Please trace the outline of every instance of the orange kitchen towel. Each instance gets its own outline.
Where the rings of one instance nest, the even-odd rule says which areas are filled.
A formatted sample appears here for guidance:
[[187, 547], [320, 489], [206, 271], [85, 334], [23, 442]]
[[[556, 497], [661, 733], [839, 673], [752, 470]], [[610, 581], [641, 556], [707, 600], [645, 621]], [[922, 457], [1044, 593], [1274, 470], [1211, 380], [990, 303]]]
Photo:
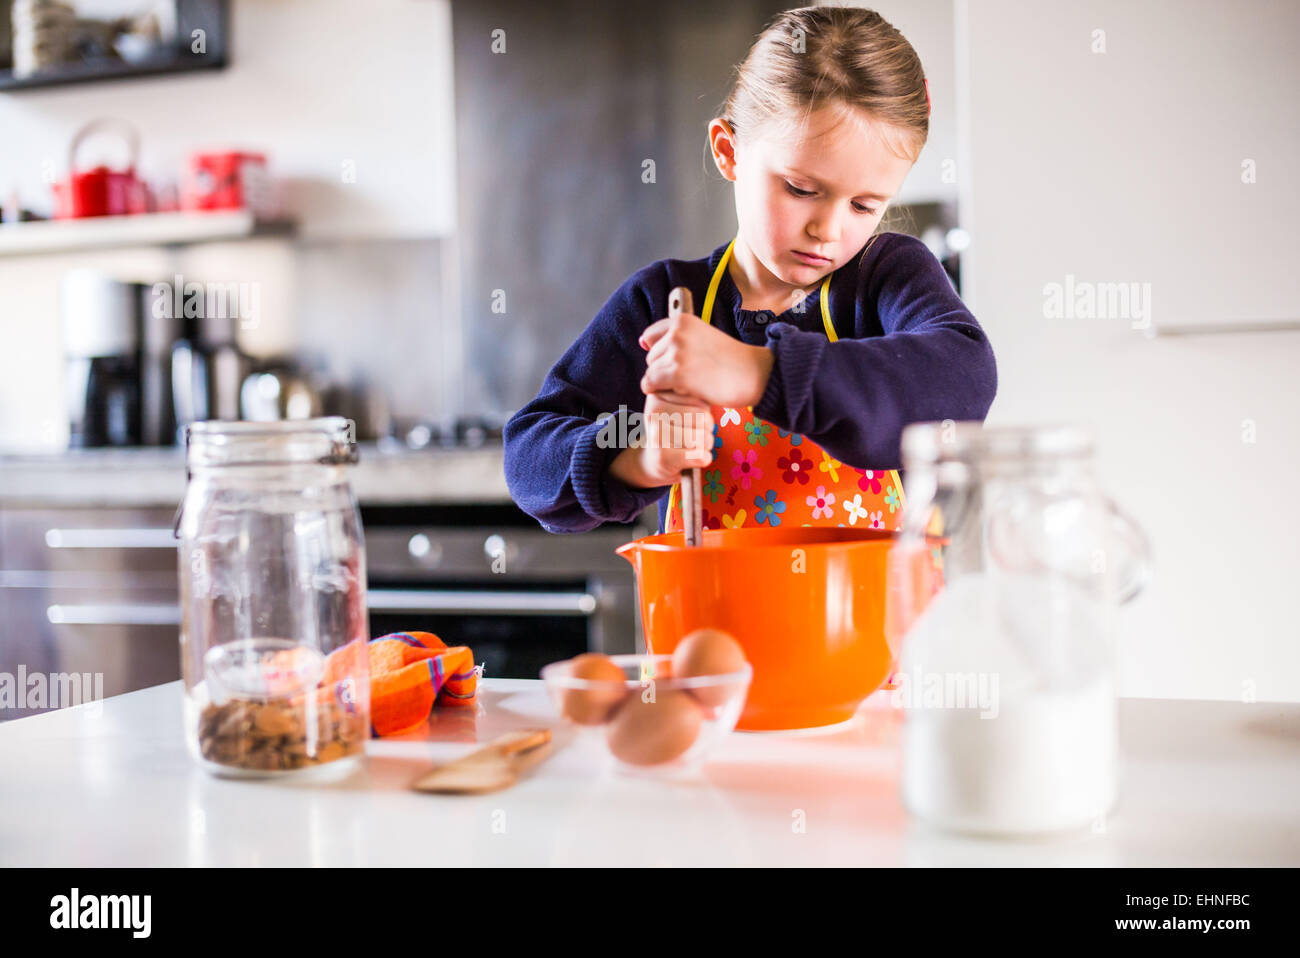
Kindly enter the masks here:
[[[475, 704], [477, 677], [472, 650], [464, 646], [449, 647], [435, 634], [424, 632], [401, 632], [374, 639], [367, 644], [372, 735], [381, 736], [403, 732], [426, 721], [434, 705], [466, 706]], [[331, 695], [347, 681], [352, 670], [342, 648], [328, 655], [321, 687]]]

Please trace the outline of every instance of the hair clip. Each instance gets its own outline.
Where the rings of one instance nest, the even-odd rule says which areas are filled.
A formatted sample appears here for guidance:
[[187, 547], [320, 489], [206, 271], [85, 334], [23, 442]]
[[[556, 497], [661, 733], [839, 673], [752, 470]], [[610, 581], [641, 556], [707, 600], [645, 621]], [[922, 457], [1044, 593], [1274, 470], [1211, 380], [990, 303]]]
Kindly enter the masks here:
[[932, 104], [928, 82], [928, 77], [923, 78], [927, 101], [927, 115], [932, 114]]

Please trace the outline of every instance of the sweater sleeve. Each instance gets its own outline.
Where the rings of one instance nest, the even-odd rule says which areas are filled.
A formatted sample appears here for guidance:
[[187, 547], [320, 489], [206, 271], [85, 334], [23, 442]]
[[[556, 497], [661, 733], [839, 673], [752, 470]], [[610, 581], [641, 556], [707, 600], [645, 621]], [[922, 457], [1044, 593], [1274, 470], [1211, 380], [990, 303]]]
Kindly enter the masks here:
[[952, 287], [940, 263], [923, 243], [913, 237], [901, 236], [882, 249], [859, 294], [873, 301], [884, 335], [829, 341], [823, 332], [807, 332], [785, 323], [775, 323], [767, 330], [767, 346], [775, 355], [770, 380], [753, 413], [785, 429], [804, 434], [850, 467], [888, 469], [901, 467], [900, 439], [903, 426], [918, 421], [983, 420], [994, 399], [997, 382], [995, 360], [985, 333]]
[[[628, 523], [667, 492], [670, 487], [640, 488], [626, 484], [607, 473], [610, 463], [622, 451], [616, 442], [607, 441], [612, 433], [616, 440], [619, 406], [625, 406], [628, 412], [643, 412], [645, 399], [639, 385], [645, 370], [645, 354], [637, 339], [651, 321], [652, 309], [646, 282], [649, 266], [626, 280], [547, 374], [537, 396], [510, 418], [503, 430], [506, 481], [515, 503], [551, 533], [582, 533], [608, 522]], [[606, 412], [616, 417], [609, 427], [597, 417]]]

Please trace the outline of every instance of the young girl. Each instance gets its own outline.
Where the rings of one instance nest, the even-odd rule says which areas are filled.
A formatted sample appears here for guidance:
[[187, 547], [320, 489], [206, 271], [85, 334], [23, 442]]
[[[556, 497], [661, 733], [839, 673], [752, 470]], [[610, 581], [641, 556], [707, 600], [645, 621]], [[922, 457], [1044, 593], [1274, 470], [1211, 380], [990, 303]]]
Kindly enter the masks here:
[[[900, 432], [910, 421], [983, 420], [997, 391], [994, 355], [983, 331], [952, 288], [940, 264], [918, 239], [894, 232], [872, 235], [928, 137], [929, 97], [921, 63], [909, 43], [873, 10], [817, 6], [786, 11], [762, 33], [741, 66], [723, 112], [707, 129], [715, 165], [735, 187], [738, 234], [703, 260], [662, 259], [626, 280], [547, 375], [538, 396], [516, 413], [505, 427], [505, 474], [515, 502], [551, 532], [582, 532], [606, 522], [628, 522], [657, 500], [662, 530], [681, 529], [679, 479], [682, 469], [702, 466], [705, 528], [824, 524], [896, 529], [901, 515]], [[646, 426], [649, 442], [619, 446], [609, 440], [638, 430], [610, 428], [601, 414], [619, 415], [621, 407], [653, 423], [672, 413], [685, 425], [671, 443]], [[699, 313], [667, 319], [669, 292], [679, 285], [690, 290]]]

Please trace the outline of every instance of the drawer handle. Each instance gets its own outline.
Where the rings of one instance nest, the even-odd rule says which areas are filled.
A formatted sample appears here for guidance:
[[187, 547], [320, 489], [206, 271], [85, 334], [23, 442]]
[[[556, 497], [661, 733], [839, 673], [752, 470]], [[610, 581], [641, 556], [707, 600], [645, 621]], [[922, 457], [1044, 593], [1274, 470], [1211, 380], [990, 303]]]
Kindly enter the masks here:
[[588, 592], [475, 591], [469, 590], [417, 590], [378, 589], [367, 591], [367, 603], [370, 611], [397, 612], [438, 612], [460, 614], [537, 615], [593, 615], [598, 605], [596, 597]]
[[108, 529], [86, 528], [50, 528], [45, 533], [45, 544], [52, 549], [161, 549], [176, 550], [177, 543], [171, 529], [149, 528], [126, 528]]
[[181, 619], [179, 606], [159, 604], [75, 604], [71, 605], [52, 605], [47, 608], [46, 615], [49, 622], [58, 625], [111, 625], [134, 626], [179, 626]]

